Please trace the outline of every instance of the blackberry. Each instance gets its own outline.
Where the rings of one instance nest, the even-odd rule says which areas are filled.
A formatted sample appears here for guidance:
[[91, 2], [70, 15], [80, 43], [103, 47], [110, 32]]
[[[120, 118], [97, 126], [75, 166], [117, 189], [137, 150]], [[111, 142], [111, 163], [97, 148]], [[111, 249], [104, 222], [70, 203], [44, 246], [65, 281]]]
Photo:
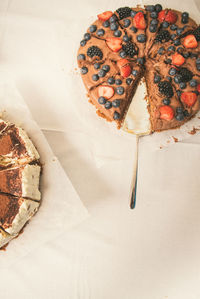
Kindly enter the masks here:
[[166, 42], [170, 40], [170, 33], [166, 30], [161, 30], [157, 35], [155, 40], [158, 42], [162, 42], [160, 43]]
[[194, 34], [197, 41], [200, 41], [200, 26], [196, 28], [193, 33]]
[[127, 7], [122, 7], [116, 10], [117, 14], [118, 12], [119, 18], [120, 20], [128, 17], [131, 16], [131, 10], [132, 12], [131, 8]]
[[172, 86], [169, 81], [162, 81], [158, 84], [159, 88], [159, 92], [164, 95], [168, 98], [171, 98], [174, 94]]
[[122, 46], [124, 51], [125, 51], [126, 54], [132, 58], [137, 54], [136, 48], [135, 48], [134, 44], [130, 41], [128, 42], [124, 45]]
[[96, 46], [92, 46], [90, 47], [89, 47], [87, 51], [87, 55], [92, 58], [96, 56], [98, 56], [101, 60], [103, 57], [103, 53], [102, 53], [101, 49]]
[[188, 82], [192, 79], [193, 75], [191, 71], [184, 67], [180, 67], [179, 70], [179, 72], [178, 72], [181, 76], [181, 82]]

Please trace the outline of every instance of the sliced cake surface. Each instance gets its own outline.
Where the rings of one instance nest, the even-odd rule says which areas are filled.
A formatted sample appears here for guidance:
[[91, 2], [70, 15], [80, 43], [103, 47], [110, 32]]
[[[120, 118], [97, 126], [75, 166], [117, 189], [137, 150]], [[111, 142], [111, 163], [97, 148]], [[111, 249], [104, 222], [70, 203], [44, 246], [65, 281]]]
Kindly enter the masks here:
[[23, 129], [13, 124], [3, 120], [0, 120], [0, 248], [8, 243], [9, 241], [17, 236], [25, 225], [37, 211], [40, 204], [41, 194], [39, 190], [41, 167], [39, 160], [40, 157], [38, 152], [26, 133]]
[[179, 127], [195, 115], [200, 108], [200, 28], [187, 12], [182, 12], [168, 8], [164, 9], [160, 4], [134, 8], [125, 6], [112, 11], [107, 11], [99, 14], [97, 19], [88, 29], [80, 43], [77, 59], [81, 72], [82, 78], [91, 101], [95, 106], [99, 115], [110, 121], [115, 121], [119, 129], [122, 125], [138, 84], [143, 74], [146, 81], [148, 97], [147, 102], [152, 131], [160, 131]]

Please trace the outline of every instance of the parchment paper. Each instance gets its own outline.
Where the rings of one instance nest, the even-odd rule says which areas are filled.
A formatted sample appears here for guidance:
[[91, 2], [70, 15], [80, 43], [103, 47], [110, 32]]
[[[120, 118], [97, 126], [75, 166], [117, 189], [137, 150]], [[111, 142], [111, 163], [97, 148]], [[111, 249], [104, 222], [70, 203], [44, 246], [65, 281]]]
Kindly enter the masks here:
[[6, 120], [13, 122], [25, 129], [31, 139], [38, 150], [41, 157], [41, 161], [43, 165], [43, 172], [41, 178], [41, 183], [42, 203], [36, 215], [31, 220], [29, 224], [25, 228], [23, 233], [17, 238], [11, 241], [5, 251], [0, 251], [0, 264], [1, 268], [7, 267], [22, 257], [28, 254], [40, 247], [43, 243], [61, 236], [62, 232], [68, 229], [86, 219], [88, 215], [87, 211], [80, 200], [71, 183], [56, 157], [55, 157], [44, 136], [39, 128], [31, 116], [30, 112], [23, 99], [18, 92], [14, 84], [7, 73], [0, 73], [0, 105], [1, 117]]

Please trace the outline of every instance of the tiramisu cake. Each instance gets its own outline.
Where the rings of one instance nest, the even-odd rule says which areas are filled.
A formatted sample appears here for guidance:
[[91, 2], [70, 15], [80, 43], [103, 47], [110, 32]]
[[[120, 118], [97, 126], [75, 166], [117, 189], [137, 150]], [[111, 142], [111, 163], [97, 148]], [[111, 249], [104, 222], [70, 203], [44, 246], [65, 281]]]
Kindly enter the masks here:
[[41, 196], [39, 189], [39, 185], [41, 168], [39, 160], [40, 157], [36, 149], [24, 130], [10, 123], [0, 120], [0, 248], [6, 244], [12, 239], [16, 237], [30, 218], [35, 214], [39, 207]]
[[162, 8], [160, 4], [150, 5], [141, 8], [122, 7], [113, 12], [107, 11], [99, 14], [97, 20], [89, 27], [81, 40], [77, 58], [83, 80], [91, 102], [95, 105], [98, 115], [109, 121], [115, 121], [120, 129], [124, 120], [128, 109], [141, 78], [145, 78], [148, 96], [147, 101], [151, 131], [160, 131], [179, 127], [193, 117], [200, 108], [200, 27], [189, 17], [189, 13]]

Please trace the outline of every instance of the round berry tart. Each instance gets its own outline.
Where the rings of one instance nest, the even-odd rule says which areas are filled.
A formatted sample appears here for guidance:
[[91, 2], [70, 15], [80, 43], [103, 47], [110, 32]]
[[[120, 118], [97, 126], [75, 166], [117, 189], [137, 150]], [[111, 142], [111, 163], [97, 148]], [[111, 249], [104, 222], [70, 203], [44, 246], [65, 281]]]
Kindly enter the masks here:
[[147, 101], [150, 122], [152, 131], [160, 131], [179, 127], [195, 115], [200, 108], [200, 27], [190, 18], [188, 13], [164, 8], [159, 4], [139, 8], [121, 7], [114, 12], [108, 11], [99, 14], [97, 19], [88, 29], [80, 43], [77, 59], [84, 84], [88, 92], [91, 102], [95, 105], [98, 115], [109, 121], [115, 121], [120, 129], [141, 78], [145, 78], [148, 96]]

